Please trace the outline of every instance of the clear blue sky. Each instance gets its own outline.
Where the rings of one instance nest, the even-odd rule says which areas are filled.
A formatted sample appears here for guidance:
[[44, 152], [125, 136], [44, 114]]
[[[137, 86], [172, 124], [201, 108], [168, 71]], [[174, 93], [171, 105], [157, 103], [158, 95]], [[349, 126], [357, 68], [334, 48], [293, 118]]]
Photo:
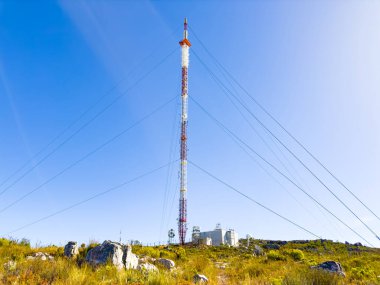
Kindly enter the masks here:
[[[35, 163], [128, 88], [127, 94], [0, 197], [0, 209], [5, 207], [51, 178], [62, 170], [176, 95], [178, 99], [117, 139], [12, 207], [0, 213], [0, 235], [4, 235], [15, 229], [179, 158], [178, 120], [180, 89], [180, 46], [183, 18], [188, 16], [189, 24], [206, 46], [256, 99], [278, 119], [371, 208], [379, 215], [380, 163], [380, 3], [373, 1], [0, 1], [0, 184], [110, 89], [116, 87], [112, 92], [45, 152], [33, 159]], [[170, 168], [166, 168], [122, 188], [46, 220], [11, 234], [15, 238], [28, 238], [34, 242], [62, 244], [69, 240], [85, 241], [109, 239], [118, 240], [120, 230], [123, 240], [136, 239], [146, 242], [167, 241], [167, 230], [177, 227], [178, 161]], [[195, 162], [253, 198], [324, 238], [354, 242], [362, 240], [317, 207], [294, 187], [268, 168], [269, 172], [283, 184], [288, 192], [283, 189], [254, 162], [190, 100], [189, 105], [189, 159]], [[192, 226], [197, 225], [204, 230], [212, 229], [219, 221], [225, 228], [233, 228], [242, 236], [273, 239], [309, 239], [313, 237], [243, 198], [190, 165], [188, 201], [189, 238]], [[283, 166], [243, 119], [194, 55], [190, 53], [189, 93], [211, 113], [282, 170]], [[380, 245], [373, 235], [287, 153], [281, 154], [280, 149], [252, 118], [252, 123], [286, 165], [308, 191], [354, 229], [376, 246]], [[252, 102], [245, 100], [250, 109], [293, 150], [376, 232], [380, 234], [380, 222], [348, 194], [288, 138]], [[207, 65], [222, 78], [213, 62], [190, 31], [189, 37], [193, 44], [192, 48]], [[143, 80], [138, 80], [174, 50], [169, 57]], [[11, 179], [0, 188], [0, 192], [11, 183]]]

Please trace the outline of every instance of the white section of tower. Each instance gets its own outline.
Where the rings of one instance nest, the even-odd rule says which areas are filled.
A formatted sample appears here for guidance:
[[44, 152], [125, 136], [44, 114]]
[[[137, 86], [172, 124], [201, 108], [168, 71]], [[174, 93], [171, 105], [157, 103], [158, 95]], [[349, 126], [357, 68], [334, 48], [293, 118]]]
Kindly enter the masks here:
[[188, 68], [189, 64], [189, 46], [188, 46], [184, 44], [183, 46], [182, 44], [182, 67], [184, 67]]
[[[188, 85], [187, 81], [189, 60], [189, 46], [183, 43], [182, 48], [182, 56], [183, 80], [182, 84], [184, 85], [182, 89], [182, 107], [181, 118], [183, 133], [186, 137], [185, 138], [181, 138], [185, 148], [187, 147], [186, 143], [187, 139], [187, 130], [188, 108]], [[186, 149], [181, 158], [181, 183], [180, 187], [181, 193], [181, 198], [186, 198], [187, 184], [187, 155], [184, 154], [188, 152]]]

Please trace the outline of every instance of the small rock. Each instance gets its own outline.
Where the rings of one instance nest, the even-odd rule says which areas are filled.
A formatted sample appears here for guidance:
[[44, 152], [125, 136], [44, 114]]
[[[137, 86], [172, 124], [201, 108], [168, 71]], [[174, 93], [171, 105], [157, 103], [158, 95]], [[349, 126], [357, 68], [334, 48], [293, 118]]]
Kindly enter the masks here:
[[139, 257], [138, 264], [150, 263], [154, 263], [156, 260], [156, 259], [151, 257], [145, 256], [144, 256], [140, 258]]
[[200, 283], [206, 283], [208, 282], [208, 278], [205, 275], [197, 274], [193, 277], [193, 280], [195, 284]]
[[170, 270], [171, 269], [175, 267], [175, 265], [174, 261], [173, 261], [169, 259], [160, 258], [156, 260], [156, 262], [162, 265], [166, 268]]
[[228, 264], [229, 263], [221, 262], [216, 262], [214, 263], [216, 268], [222, 269], [226, 269]]
[[64, 255], [69, 258], [75, 257], [75, 256], [79, 254], [79, 251], [77, 243], [78, 242], [70, 241], [65, 245], [64, 250]]
[[144, 272], [157, 272], [159, 271], [157, 267], [155, 265], [148, 263], [142, 263], [137, 266], [137, 269]]
[[147, 263], [149, 260], [149, 258], [145, 256], [141, 257], [140, 257], [138, 261], [139, 264]]
[[9, 261], [5, 263], [4, 264], [4, 269], [10, 271], [12, 271], [16, 269], [17, 262], [15, 261], [9, 260], [11, 261]]
[[325, 271], [337, 274], [342, 276], [346, 276], [345, 275], [344, 271], [340, 263], [333, 261], [327, 261], [312, 267], [311, 268], [324, 270]]
[[54, 257], [46, 253], [38, 252], [36, 253], [35, 253], [31, 256], [27, 256], [26, 259], [29, 260], [43, 260], [41, 261], [50, 260], [54, 260]]
[[359, 242], [358, 242], [353, 245], [355, 246], [364, 246]]
[[254, 245], [254, 250], [253, 254], [256, 256], [259, 256], [264, 255], [264, 251], [260, 246], [256, 245]]

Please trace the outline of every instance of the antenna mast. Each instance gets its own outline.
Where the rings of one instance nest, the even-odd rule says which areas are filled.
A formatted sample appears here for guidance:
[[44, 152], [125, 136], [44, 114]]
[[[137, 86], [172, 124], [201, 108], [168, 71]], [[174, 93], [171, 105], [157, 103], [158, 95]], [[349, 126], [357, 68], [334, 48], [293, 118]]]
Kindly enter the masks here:
[[185, 243], [187, 227], [187, 200], [186, 196], [187, 188], [187, 131], [188, 109], [188, 76], [189, 54], [189, 48], [191, 44], [188, 39], [187, 20], [185, 17], [184, 24], [183, 40], [179, 42], [182, 50], [182, 84], [181, 99], [182, 105], [181, 119], [180, 158], [180, 189], [179, 212], [178, 225], [179, 239], [179, 243], [183, 245]]

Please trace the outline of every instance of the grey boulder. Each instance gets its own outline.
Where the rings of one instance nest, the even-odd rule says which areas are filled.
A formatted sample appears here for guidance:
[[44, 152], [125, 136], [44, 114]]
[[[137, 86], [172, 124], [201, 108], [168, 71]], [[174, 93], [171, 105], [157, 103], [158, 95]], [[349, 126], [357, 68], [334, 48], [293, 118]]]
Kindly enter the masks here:
[[132, 253], [132, 246], [130, 245], [125, 246], [124, 255], [123, 261], [126, 269], [137, 269], [138, 263], [139, 265], [139, 260], [137, 256], [136, 255]]
[[125, 246], [119, 243], [106, 240], [100, 245], [93, 248], [87, 253], [86, 260], [89, 264], [95, 265], [106, 264], [108, 261], [119, 269], [127, 268], [128, 269], [136, 269], [138, 264], [138, 259], [136, 255], [132, 253], [132, 249], [130, 245]]
[[118, 268], [121, 269], [124, 267], [123, 258], [124, 253], [123, 246], [118, 243], [110, 241], [105, 241], [100, 245], [95, 247], [88, 251], [86, 258], [86, 261], [91, 264], [94, 265], [107, 264], [105, 263], [110, 262]]
[[312, 268], [316, 269], [320, 269], [328, 272], [337, 274], [341, 276], [345, 276], [344, 270], [343, 269], [340, 263], [333, 261], [326, 261], [316, 266], [312, 266]]
[[166, 268], [170, 270], [171, 269], [175, 267], [175, 265], [174, 261], [170, 260], [171, 259], [160, 258], [156, 260], [156, 263], [160, 264]]
[[259, 256], [264, 255], [264, 251], [260, 246], [256, 245], [254, 245], [254, 249], [253, 253], [255, 256]]
[[158, 272], [158, 268], [154, 265], [149, 263], [142, 263], [137, 266], [137, 269], [143, 272], [149, 272], [147, 273], [154, 272]]
[[75, 257], [75, 256], [79, 254], [79, 249], [77, 243], [78, 242], [70, 241], [65, 245], [64, 250], [64, 255], [69, 258]]
[[204, 275], [200, 274], [196, 274], [193, 278], [193, 280], [195, 284], [202, 283], [206, 283], [208, 282], [208, 278]]

